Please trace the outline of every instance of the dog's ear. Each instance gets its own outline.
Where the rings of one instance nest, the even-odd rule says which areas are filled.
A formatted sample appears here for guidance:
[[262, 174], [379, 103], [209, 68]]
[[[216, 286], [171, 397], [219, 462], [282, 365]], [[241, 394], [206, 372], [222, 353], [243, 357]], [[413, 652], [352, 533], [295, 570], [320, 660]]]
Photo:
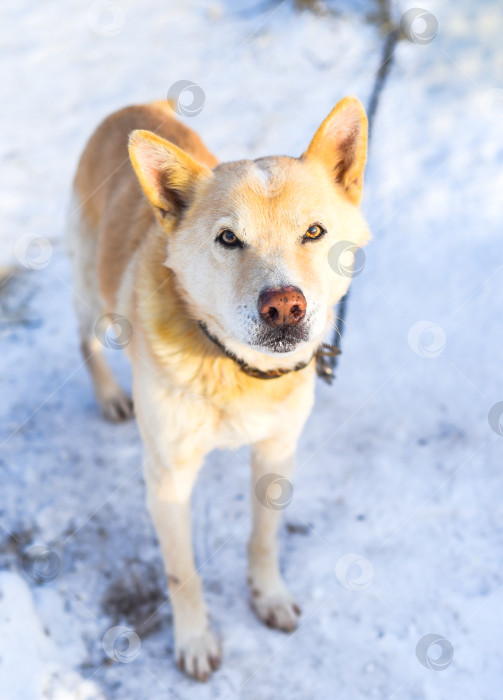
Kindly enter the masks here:
[[195, 184], [198, 179], [211, 176], [211, 170], [193, 159], [180, 148], [150, 131], [142, 130], [135, 130], [129, 136], [129, 155], [134, 169], [142, 187], [155, 212], [157, 218], [163, 228], [168, 227], [173, 219], [179, 216], [189, 204]]
[[354, 97], [345, 97], [335, 107], [318, 129], [302, 159], [316, 159], [324, 164], [333, 175], [334, 179], [345, 191], [352, 204], [358, 205], [361, 199], [363, 183], [363, 173], [366, 160], [368, 123], [364, 109], [360, 101]]

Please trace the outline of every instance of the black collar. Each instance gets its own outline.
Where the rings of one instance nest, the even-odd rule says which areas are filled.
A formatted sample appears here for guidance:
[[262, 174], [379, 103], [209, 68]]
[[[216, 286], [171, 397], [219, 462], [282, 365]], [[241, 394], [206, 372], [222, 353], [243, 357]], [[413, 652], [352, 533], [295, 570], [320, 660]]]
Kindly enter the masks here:
[[314, 358], [316, 358], [317, 372], [319, 376], [324, 376], [320, 372], [323, 357], [334, 357], [340, 354], [340, 349], [336, 346], [325, 343], [323, 343], [308, 361], [300, 363], [291, 368], [278, 368], [266, 371], [252, 367], [225, 347], [221, 341], [209, 331], [207, 326], [204, 322], [198, 321], [199, 326], [206, 336], [223, 352], [225, 356], [234, 361], [240, 368], [243, 372], [249, 376], [260, 379], [272, 379], [281, 377], [288, 373], [301, 370], [308, 366]]

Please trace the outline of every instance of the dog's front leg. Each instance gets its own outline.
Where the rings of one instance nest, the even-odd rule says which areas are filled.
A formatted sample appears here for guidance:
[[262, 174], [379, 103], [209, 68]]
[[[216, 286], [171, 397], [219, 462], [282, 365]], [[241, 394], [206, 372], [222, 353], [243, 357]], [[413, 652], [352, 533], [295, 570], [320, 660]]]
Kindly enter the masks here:
[[174, 617], [176, 662], [184, 672], [202, 682], [219, 666], [221, 652], [219, 645], [210, 629], [208, 612], [203, 594], [202, 583], [195, 566], [192, 544], [190, 512], [190, 496], [200, 467], [201, 457], [190, 463], [177, 464], [176, 459], [168, 466], [161, 464], [156, 456], [147, 456], [149, 465], [146, 471], [147, 493], [147, 504], [156, 530], [163, 556]]
[[253, 526], [248, 548], [249, 563], [248, 574], [252, 606], [260, 619], [269, 626], [290, 632], [297, 627], [300, 609], [285, 585], [280, 574], [278, 556], [277, 533], [282, 511], [290, 503], [293, 492], [290, 480], [293, 471], [295, 459], [291, 444], [285, 446], [274, 439], [255, 444], [252, 451], [252, 494]]

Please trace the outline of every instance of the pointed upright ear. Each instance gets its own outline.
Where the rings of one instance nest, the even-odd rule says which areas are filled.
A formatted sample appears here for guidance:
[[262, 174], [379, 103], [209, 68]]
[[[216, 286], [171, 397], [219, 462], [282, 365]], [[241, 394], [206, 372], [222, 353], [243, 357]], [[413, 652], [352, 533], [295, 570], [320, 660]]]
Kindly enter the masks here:
[[345, 191], [352, 204], [358, 205], [361, 199], [363, 183], [363, 173], [366, 160], [368, 123], [364, 109], [360, 101], [354, 97], [345, 97], [336, 106], [320, 126], [302, 158], [307, 160], [315, 159], [323, 163], [332, 175], [334, 179]]
[[211, 169], [197, 162], [181, 149], [152, 132], [144, 130], [135, 130], [129, 136], [129, 154], [131, 162], [145, 194], [153, 207], [157, 218], [163, 227], [167, 224], [169, 219], [178, 217], [189, 204], [194, 187], [198, 179], [211, 176]]

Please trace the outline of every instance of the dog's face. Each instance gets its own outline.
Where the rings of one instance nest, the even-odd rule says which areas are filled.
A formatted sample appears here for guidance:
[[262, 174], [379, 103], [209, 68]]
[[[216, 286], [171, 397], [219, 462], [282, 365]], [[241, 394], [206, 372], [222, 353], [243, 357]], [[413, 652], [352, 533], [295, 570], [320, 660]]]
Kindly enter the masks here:
[[210, 331], [231, 350], [248, 361], [251, 351], [278, 357], [296, 357], [320, 344], [330, 325], [332, 306], [348, 289], [350, 278], [346, 261], [338, 260], [339, 254], [365, 244], [369, 237], [366, 225], [358, 209], [366, 154], [366, 118], [360, 102], [347, 97], [335, 109], [319, 129], [305, 154], [301, 158], [273, 157], [220, 164], [212, 170], [198, 164], [173, 145], [147, 132], [134, 132], [131, 141], [132, 160], [142, 185], [155, 209], [160, 224], [169, 234], [166, 263], [175, 272], [182, 294], [195, 318], [205, 323]]

